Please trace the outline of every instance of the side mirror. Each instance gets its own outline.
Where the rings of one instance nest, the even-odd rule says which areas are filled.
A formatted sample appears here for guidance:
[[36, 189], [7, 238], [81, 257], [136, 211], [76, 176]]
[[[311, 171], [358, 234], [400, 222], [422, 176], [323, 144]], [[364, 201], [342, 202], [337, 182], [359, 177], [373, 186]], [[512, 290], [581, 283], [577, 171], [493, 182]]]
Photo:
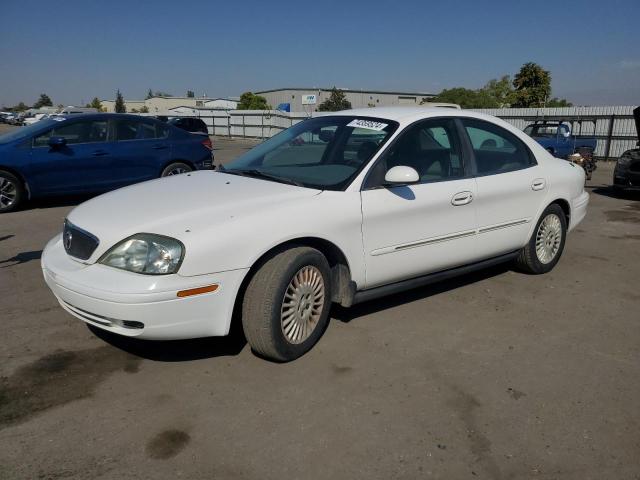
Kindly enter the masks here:
[[332, 140], [334, 136], [334, 132], [330, 130], [324, 129], [326, 130], [320, 130], [318, 135], [320, 140], [323, 142], [327, 143], [331, 141]]
[[49, 138], [49, 142], [48, 143], [51, 148], [59, 148], [64, 146], [68, 143], [64, 137], [62, 137], [53, 136]]
[[419, 182], [419, 176], [417, 172], [414, 168], [406, 166], [395, 166], [388, 170], [385, 176], [385, 183], [389, 186], [397, 186], [411, 184]]

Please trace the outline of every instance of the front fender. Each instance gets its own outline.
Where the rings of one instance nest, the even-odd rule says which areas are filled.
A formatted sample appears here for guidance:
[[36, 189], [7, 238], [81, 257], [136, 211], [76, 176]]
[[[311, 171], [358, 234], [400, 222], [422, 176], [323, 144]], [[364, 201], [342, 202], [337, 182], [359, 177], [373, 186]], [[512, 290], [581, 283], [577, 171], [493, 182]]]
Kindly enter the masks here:
[[301, 238], [316, 238], [332, 243], [342, 251], [350, 268], [353, 280], [361, 284], [364, 280], [364, 259], [362, 243], [360, 197], [359, 192], [326, 192], [288, 204], [278, 204], [271, 209], [263, 208], [249, 214], [229, 218], [223, 223], [213, 225], [191, 237], [185, 237], [186, 254], [179, 273], [184, 276], [203, 275], [223, 271], [250, 268], [266, 253], [279, 245]]

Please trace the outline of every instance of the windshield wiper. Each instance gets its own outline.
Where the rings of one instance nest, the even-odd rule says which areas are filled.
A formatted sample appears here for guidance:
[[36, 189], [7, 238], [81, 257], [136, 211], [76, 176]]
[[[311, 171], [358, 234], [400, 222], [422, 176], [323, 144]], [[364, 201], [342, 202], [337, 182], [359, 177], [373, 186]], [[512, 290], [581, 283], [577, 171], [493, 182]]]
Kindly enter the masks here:
[[269, 180], [296, 186], [303, 187], [303, 184], [294, 180], [284, 177], [279, 176], [262, 171], [257, 169], [231, 170], [226, 169], [222, 169], [221, 172], [224, 173], [263, 179]]

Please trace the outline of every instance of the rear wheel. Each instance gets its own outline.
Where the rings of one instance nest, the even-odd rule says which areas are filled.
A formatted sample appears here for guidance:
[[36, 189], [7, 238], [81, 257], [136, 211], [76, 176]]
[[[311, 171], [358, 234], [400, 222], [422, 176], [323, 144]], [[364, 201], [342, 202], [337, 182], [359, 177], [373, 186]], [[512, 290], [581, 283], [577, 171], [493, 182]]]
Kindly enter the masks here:
[[26, 193], [22, 182], [14, 175], [8, 172], [0, 170], [0, 213], [4, 213], [16, 210], [24, 200]]
[[567, 222], [565, 214], [562, 208], [557, 204], [552, 204], [547, 207], [541, 216], [527, 245], [521, 250], [519, 255], [516, 260], [517, 266], [522, 270], [529, 273], [538, 274], [546, 273], [552, 270], [559, 260], [562, 254], [566, 238]]
[[309, 351], [321, 337], [327, 325], [331, 301], [330, 267], [324, 255], [317, 250], [309, 247], [295, 247], [273, 255], [261, 266], [249, 283], [244, 296], [242, 312], [242, 323], [245, 336], [254, 351], [260, 355], [278, 361], [291, 361]]
[[187, 164], [182, 162], [174, 162], [167, 166], [161, 173], [161, 177], [165, 177], [185, 173], [192, 172], [193, 168]]

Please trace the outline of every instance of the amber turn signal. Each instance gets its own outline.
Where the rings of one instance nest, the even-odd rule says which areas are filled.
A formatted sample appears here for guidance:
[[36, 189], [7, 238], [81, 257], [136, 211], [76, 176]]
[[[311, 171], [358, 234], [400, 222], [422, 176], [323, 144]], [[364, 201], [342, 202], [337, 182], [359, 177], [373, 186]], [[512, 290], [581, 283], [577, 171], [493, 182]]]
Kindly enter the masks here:
[[177, 293], [177, 297], [185, 297], [202, 294], [214, 292], [218, 289], [219, 285], [213, 284], [214, 285], [205, 286], [186, 290], [178, 291]]

